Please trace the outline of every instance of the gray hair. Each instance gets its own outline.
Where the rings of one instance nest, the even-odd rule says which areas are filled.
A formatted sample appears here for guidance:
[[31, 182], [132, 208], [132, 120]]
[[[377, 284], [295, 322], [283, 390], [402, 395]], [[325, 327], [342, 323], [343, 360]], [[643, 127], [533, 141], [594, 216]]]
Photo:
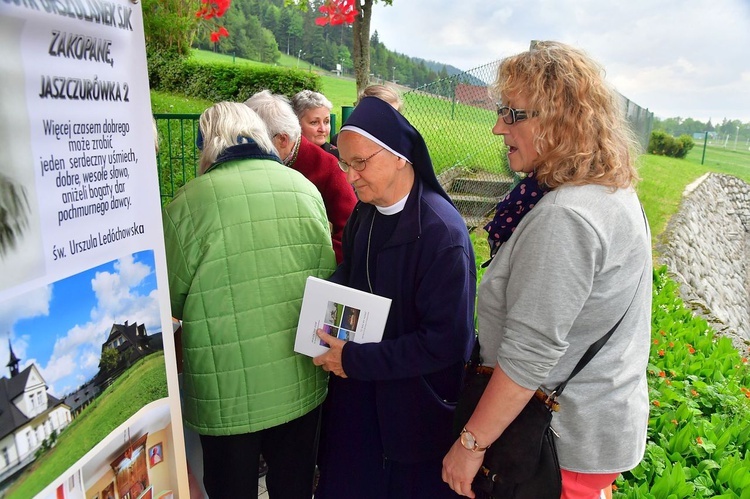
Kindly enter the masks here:
[[309, 90], [302, 90], [293, 96], [291, 100], [291, 104], [298, 118], [301, 118], [308, 110], [315, 109], [322, 107], [326, 107], [330, 112], [333, 108], [332, 103], [321, 93]]
[[273, 94], [268, 90], [264, 90], [253, 95], [245, 101], [245, 105], [257, 113], [260, 118], [265, 122], [270, 139], [279, 134], [286, 134], [292, 142], [296, 142], [299, 138], [301, 134], [301, 128], [298, 119], [293, 110], [287, 97], [277, 94]]
[[239, 103], [229, 102], [220, 102], [215, 104], [202, 113], [199, 123], [200, 129], [203, 136], [203, 148], [200, 158], [199, 175], [204, 174], [224, 150], [231, 146], [239, 144], [242, 137], [252, 139], [262, 151], [268, 154], [276, 154], [276, 150], [269, 137], [267, 129], [261, 118], [247, 106]]

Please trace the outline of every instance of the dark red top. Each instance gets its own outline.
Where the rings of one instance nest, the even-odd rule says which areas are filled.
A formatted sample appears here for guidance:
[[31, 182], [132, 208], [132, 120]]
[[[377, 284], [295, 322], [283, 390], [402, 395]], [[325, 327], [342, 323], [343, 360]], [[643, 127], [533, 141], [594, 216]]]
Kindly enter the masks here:
[[343, 258], [341, 241], [344, 227], [357, 201], [353, 187], [346, 181], [346, 175], [339, 167], [336, 157], [301, 136], [299, 148], [296, 157], [288, 166], [300, 172], [316, 186], [322, 197], [326, 208], [328, 220], [332, 225], [332, 241], [337, 263], [341, 263]]

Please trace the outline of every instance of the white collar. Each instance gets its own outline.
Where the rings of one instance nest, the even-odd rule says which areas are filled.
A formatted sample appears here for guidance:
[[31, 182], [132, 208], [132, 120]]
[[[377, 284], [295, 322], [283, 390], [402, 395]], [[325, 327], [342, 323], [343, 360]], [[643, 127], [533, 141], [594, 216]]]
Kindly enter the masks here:
[[384, 207], [376, 206], [377, 211], [384, 215], [393, 215], [401, 212], [404, 208], [408, 198], [410, 194], [406, 193], [408, 194], [394, 204], [390, 206]]

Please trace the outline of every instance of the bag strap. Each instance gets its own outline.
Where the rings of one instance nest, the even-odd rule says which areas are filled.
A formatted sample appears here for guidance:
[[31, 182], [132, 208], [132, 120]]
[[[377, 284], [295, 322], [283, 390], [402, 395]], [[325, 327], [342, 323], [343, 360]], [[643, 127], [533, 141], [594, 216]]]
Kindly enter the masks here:
[[[626, 311], [613, 327], [602, 337], [594, 343], [590, 345], [567, 379], [560, 383], [552, 392], [549, 397], [553, 399], [560, 395], [567, 385], [569, 381], [579, 373], [593, 358], [609, 339], [620, 324], [629, 310], [632, 304], [632, 300]], [[639, 281], [639, 285], [636, 289], [636, 295], [640, 283]]]
[[[552, 392], [549, 396], [552, 400], [560, 395], [567, 385], [569, 381], [581, 371], [593, 358], [606, 343], [618, 327], [629, 311], [637, 295], [639, 289], [643, 280], [643, 272], [642, 272], [637, 286], [632, 299], [628, 307], [623, 315], [611, 329], [601, 338], [589, 346], [589, 347], [566, 380], [560, 383]], [[648, 237], [648, 225], [646, 215], [641, 204], [641, 210]]]

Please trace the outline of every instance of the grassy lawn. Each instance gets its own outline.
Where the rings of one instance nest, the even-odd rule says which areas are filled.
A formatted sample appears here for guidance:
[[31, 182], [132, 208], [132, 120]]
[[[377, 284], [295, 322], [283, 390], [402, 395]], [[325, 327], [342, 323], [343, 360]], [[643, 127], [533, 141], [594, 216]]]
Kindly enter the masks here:
[[214, 103], [204, 99], [193, 98], [166, 92], [151, 90], [150, 94], [151, 98], [151, 105], [152, 113], [193, 114], [200, 114]]
[[707, 145], [704, 159], [703, 156], [703, 143], [700, 142], [691, 150], [686, 159], [689, 161], [700, 165], [703, 158], [703, 167], [708, 171], [730, 174], [744, 180], [745, 182], [750, 183], [750, 151], [740, 145], [736, 151], [732, 146], [725, 148], [720, 145]]
[[658, 245], [671, 215], [678, 211], [685, 187], [707, 172], [713, 172], [733, 175], [750, 184], [750, 151], [728, 151], [720, 147], [708, 146], [705, 161], [701, 166], [702, 145], [694, 148], [685, 159], [678, 159], [661, 156], [641, 155], [639, 172], [642, 180], [638, 185], [637, 189], [651, 226], [653, 240], [655, 247]]
[[[453, 102], [449, 99], [416, 93], [408, 93], [404, 95], [405, 105], [404, 114], [425, 137], [437, 173], [458, 164], [472, 171], [482, 170], [498, 174], [507, 173], [504, 147], [501, 139], [491, 134], [491, 128], [496, 118], [495, 112]], [[650, 222], [655, 244], [663, 232], [671, 215], [678, 210], [684, 188], [707, 171], [734, 175], [750, 184], [750, 152], [743, 146], [736, 151], [730, 146], [708, 145], [702, 166], [703, 143], [699, 142], [684, 160], [650, 155], [642, 155], [639, 170], [642, 180], [638, 186], [638, 192]], [[309, 66], [321, 76], [322, 92], [333, 102], [337, 128], [341, 125], [341, 106], [351, 106], [357, 96], [354, 79], [339, 77], [302, 61], [300, 70], [307, 70]], [[153, 113], [200, 113], [213, 103], [208, 101], [188, 98], [161, 92], [151, 91]], [[198, 61], [234, 63], [231, 56], [196, 50], [192, 54]], [[278, 66], [297, 67], [297, 58], [283, 54]], [[234, 64], [262, 65], [262, 63], [236, 58]], [[182, 177], [178, 172], [176, 186], [181, 185]]]
[[149, 403], [167, 396], [167, 387], [164, 354], [160, 351], [140, 360], [124, 373], [91, 404], [83, 410], [59, 436], [55, 447], [30, 465], [8, 491], [5, 497], [23, 499], [32, 497], [54, 480], [136, 412]]

